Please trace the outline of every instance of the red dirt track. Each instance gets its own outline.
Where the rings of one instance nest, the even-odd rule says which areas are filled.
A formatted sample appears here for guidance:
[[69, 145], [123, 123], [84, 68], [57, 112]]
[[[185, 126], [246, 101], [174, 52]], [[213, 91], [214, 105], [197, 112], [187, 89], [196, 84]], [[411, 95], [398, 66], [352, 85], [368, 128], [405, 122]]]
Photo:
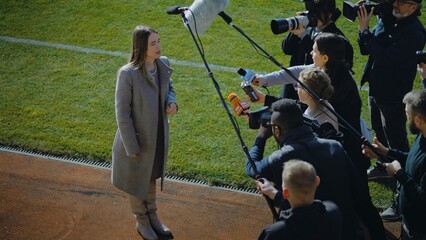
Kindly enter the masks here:
[[[128, 201], [125, 194], [113, 187], [110, 183], [110, 170], [54, 160], [0, 151], [0, 240], [18, 240], [22, 239], [41, 240], [75, 239], [82, 240], [114, 240], [141, 239], [135, 228], [135, 221], [130, 211]], [[177, 181], [166, 180], [163, 192], [158, 191], [159, 216], [163, 223], [170, 227], [176, 240], [244, 240], [257, 239], [261, 229], [272, 222], [272, 216], [264, 198], [259, 195], [244, 193]], [[399, 235], [399, 223], [385, 223], [385, 227], [395, 235]]]
[[[28, 239], [34, 240], [41, 239], [76, 239], [80, 240], [89, 239], [100, 239], [104, 240], [113, 239], [141, 239], [135, 229], [135, 220], [131, 214], [125, 194], [113, 187], [110, 183], [110, 170], [53, 160], [0, 151], [0, 239], [5, 240]], [[163, 192], [158, 191], [159, 216], [163, 223], [172, 229], [175, 239], [179, 240], [218, 239], [257, 239], [261, 229], [272, 222], [272, 216], [264, 199], [260, 196], [193, 184], [167, 180]]]

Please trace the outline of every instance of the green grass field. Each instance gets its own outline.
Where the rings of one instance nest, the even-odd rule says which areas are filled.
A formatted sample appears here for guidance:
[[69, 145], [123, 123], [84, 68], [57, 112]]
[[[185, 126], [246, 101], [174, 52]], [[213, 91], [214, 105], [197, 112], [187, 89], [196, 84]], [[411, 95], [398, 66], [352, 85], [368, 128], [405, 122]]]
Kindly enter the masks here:
[[[224, 184], [236, 186], [253, 187], [253, 181], [244, 175], [245, 158], [238, 139], [209, 76], [204, 68], [196, 64], [202, 63], [199, 53], [179, 15], [167, 15], [165, 10], [174, 5], [191, 5], [192, 1], [187, 0], [127, 1], [83, 1], [11, 0], [0, 2], [0, 144], [15, 146], [40, 152], [84, 158], [96, 161], [111, 161], [111, 148], [116, 129], [114, 110], [114, 93], [117, 70], [128, 61], [131, 44], [131, 33], [137, 24], [146, 24], [158, 30], [162, 41], [162, 54], [170, 58], [174, 69], [173, 79], [178, 96], [179, 114], [171, 117], [171, 145], [168, 172], [175, 175], [204, 180], [212, 184]], [[270, 21], [274, 18], [291, 17], [304, 8], [303, 3], [295, 0], [280, 1], [276, 0], [232, 0], [224, 11], [233, 18], [233, 23], [239, 27], [258, 44], [286, 67], [290, 58], [281, 52], [280, 45], [285, 34], [275, 35], [270, 31]], [[232, 69], [249, 68], [259, 72], [267, 72], [280, 69], [272, 62], [256, 53], [247, 40], [218, 16], [201, 37], [207, 61], [211, 66], [224, 66]], [[234, 71], [228, 71], [213, 67], [213, 74], [225, 99], [232, 91], [243, 97], [239, 75]], [[355, 79], [359, 81], [366, 58], [360, 55], [356, 41], [358, 23], [348, 21], [342, 15], [337, 23], [351, 41], [355, 51]], [[249, 129], [243, 118], [237, 118], [245, 145], [251, 147], [257, 132]], [[372, 185], [372, 195], [378, 205], [386, 205], [389, 199], [389, 191], [381, 186]], [[361, 90], [363, 101], [363, 118], [368, 120], [366, 92]], [[277, 95], [280, 88], [270, 88], [271, 94]], [[271, 140], [267, 152], [277, 148]], [[419, 78], [414, 87], [420, 88]], [[341, 10], [342, 1], [338, 0], [338, 5]], [[422, 22], [426, 22], [423, 9]], [[252, 104], [252, 109], [260, 107]]]

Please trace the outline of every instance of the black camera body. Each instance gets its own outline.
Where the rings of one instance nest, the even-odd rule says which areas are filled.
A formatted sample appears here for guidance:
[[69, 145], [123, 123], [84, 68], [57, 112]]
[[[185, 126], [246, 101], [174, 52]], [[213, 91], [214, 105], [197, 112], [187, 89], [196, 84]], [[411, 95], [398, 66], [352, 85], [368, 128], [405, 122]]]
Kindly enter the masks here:
[[304, 124], [307, 126], [311, 127], [312, 130], [317, 137], [327, 139], [332, 139], [337, 141], [343, 144], [343, 136], [344, 136], [342, 132], [336, 130], [330, 122], [325, 122], [320, 125], [316, 120], [309, 118], [304, 116]]
[[268, 127], [267, 124], [267, 123], [271, 121], [272, 111], [270, 111], [270, 108], [266, 106], [264, 106], [256, 110], [250, 112], [249, 117], [249, 128], [252, 129], [259, 129], [261, 125], [264, 127]]
[[369, 1], [362, 2], [355, 4], [348, 1], [344, 1], [343, 4], [343, 14], [348, 20], [353, 21], [355, 20], [358, 15], [358, 11], [360, 6], [365, 6], [367, 12], [370, 12], [373, 7], [374, 7], [373, 15], [381, 15], [383, 11], [383, 3], [380, 3]]
[[416, 54], [417, 58], [417, 62], [418, 64], [422, 63], [426, 63], [426, 51], [424, 50], [420, 51], [417, 51]]
[[[333, 139], [342, 143], [343, 143], [343, 136], [342, 132], [336, 130], [331, 123], [327, 122], [320, 125], [316, 120], [305, 116], [303, 116], [304, 121], [304, 125], [309, 126], [317, 137], [322, 138], [329, 139]], [[269, 107], [265, 106], [251, 112], [249, 116], [249, 129], [259, 129], [261, 125], [266, 128], [269, 127], [267, 123], [271, 121], [272, 112]]]

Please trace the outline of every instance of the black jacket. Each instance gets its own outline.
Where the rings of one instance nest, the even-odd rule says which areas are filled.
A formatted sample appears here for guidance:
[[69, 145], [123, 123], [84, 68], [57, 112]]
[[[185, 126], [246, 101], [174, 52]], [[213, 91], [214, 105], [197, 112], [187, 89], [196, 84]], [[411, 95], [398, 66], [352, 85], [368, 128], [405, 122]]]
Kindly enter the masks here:
[[369, 82], [369, 95], [386, 100], [402, 100], [404, 95], [412, 90], [414, 80], [416, 73], [416, 51], [422, 50], [426, 41], [426, 32], [424, 27], [416, 15], [415, 13], [398, 21], [393, 25], [385, 25], [381, 18], [371, 32], [367, 31], [359, 34], [358, 42], [360, 49], [362, 55], [369, 55], [368, 61], [365, 67], [361, 82], [362, 86], [365, 82]]
[[286, 210], [281, 212], [279, 221], [263, 229], [258, 239], [261, 240], [279, 240], [283, 239], [290, 240], [338, 240], [342, 239], [341, 235], [342, 229], [342, 225], [341, 223], [342, 217], [337, 205], [332, 202], [328, 201], [323, 202], [316, 200], [309, 206]]
[[405, 160], [406, 163], [400, 173], [395, 176], [402, 186], [401, 187], [399, 198], [400, 206], [403, 220], [411, 231], [425, 235], [426, 235], [426, 222], [424, 218], [426, 214], [426, 140], [421, 133], [417, 137], [408, 153], [392, 149], [389, 150], [388, 156], [400, 160]]
[[[360, 122], [362, 103], [356, 83], [351, 74], [342, 66], [336, 65], [332, 65], [327, 69], [327, 73], [329, 76], [334, 89], [334, 93], [332, 97], [329, 101], [334, 108], [334, 109], [356, 132], [361, 133], [361, 129]], [[339, 118], [339, 123], [342, 127], [340, 129], [344, 136], [343, 139], [343, 146], [354, 163], [362, 180], [367, 182], [367, 177], [366, 172], [370, 165], [370, 160], [363, 155], [361, 149], [361, 140], [357, 138], [357, 137]]]

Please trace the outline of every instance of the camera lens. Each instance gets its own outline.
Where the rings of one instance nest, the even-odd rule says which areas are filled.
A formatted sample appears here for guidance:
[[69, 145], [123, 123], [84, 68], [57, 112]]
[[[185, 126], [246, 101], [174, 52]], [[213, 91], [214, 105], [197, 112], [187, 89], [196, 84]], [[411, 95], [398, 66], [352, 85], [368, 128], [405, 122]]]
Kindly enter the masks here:
[[279, 18], [277, 19], [273, 19], [271, 22], [271, 29], [274, 34], [280, 34], [288, 31], [289, 29], [289, 21], [288, 23], [287, 19]]
[[299, 28], [299, 24], [305, 27], [309, 24], [309, 20], [307, 16], [297, 16], [295, 17], [287, 18], [285, 19], [281, 18], [273, 19], [271, 22], [271, 29], [274, 34], [279, 34], [293, 30]]

